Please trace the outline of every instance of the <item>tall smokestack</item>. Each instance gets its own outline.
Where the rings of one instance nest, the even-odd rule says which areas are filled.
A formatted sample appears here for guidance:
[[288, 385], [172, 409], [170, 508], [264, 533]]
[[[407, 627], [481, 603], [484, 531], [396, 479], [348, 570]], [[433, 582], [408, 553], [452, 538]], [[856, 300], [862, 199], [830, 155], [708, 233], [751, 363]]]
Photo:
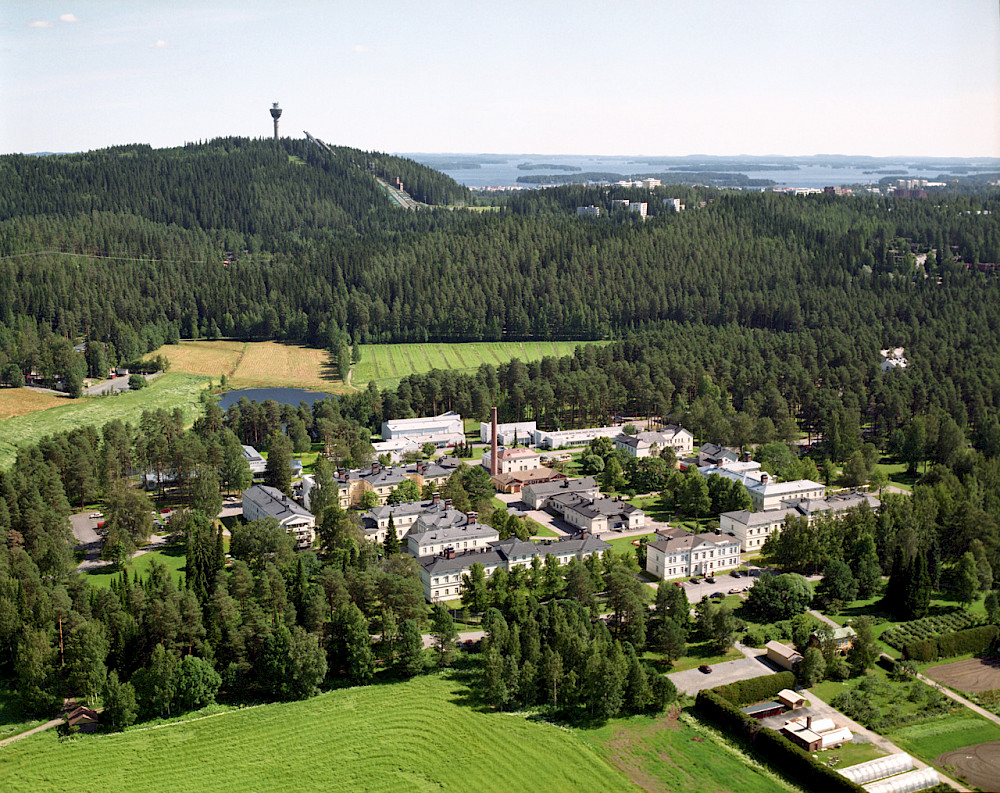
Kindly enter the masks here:
[[274, 139], [276, 143], [279, 138], [279, 121], [282, 111], [278, 102], [274, 102], [270, 111], [274, 124]]
[[497, 409], [494, 405], [491, 410], [491, 449], [490, 472], [492, 476], [498, 475], [498, 452], [497, 429]]

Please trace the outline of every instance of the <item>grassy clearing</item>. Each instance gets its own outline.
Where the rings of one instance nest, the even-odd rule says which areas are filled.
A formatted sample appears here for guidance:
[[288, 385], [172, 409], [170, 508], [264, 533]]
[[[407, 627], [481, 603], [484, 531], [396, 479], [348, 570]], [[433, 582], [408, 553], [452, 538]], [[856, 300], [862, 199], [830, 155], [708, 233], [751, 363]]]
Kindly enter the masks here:
[[[85, 777], [95, 789], [214, 793], [221, 791], [393, 791], [621, 791], [635, 790], [625, 776], [604, 762], [597, 744], [582, 740], [579, 733], [512, 715], [483, 713], [468, 706], [462, 685], [441, 676], [428, 676], [404, 683], [339, 690], [302, 702], [276, 704], [225, 712], [219, 715], [153, 729], [134, 728], [122, 734], [89, 737], [60, 743], [54, 732], [32, 737], [5, 749], [0, 758], [0, 773], [5, 793], [64, 791]], [[707, 746], [699, 755], [708, 758]], [[235, 754], [224, 747], [238, 747]]]
[[[847, 743], [837, 749], [833, 749], [820, 755], [821, 759], [830, 763], [832, 768], [841, 769], [886, 756], [886, 752], [882, 751], [871, 744], [865, 743]], [[835, 757], [837, 762], [832, 762]]]
[[67, 397], [33, 389], [25, 388], [1, 388], [0, 393], [0, 420], [44, 410], [65, 404], [69, 401]]
[[653, 665], [659, 671], [666, 673], [676, 672], [696, 668], [704, 664], [710, 665], [739, 659], [745, 657], [735, 648], [730, 648], [724, 653], [720, 653], [707, 641], [687, 644], [686, 654], [671, 664], [665, 660], [661, 654], [648, 651], [643, 654], [643, 659]]
[[17, 446], [33, 444], [46, 435], [71, 430], [81, 426], [91, 425], [100, 427], [112, 419], [119, 419], [137, 425], [143, 411], [163, 408], [169, 411], [179, 407], [184, 415], [185, 424], [190, 425], [203, 409], [197, 397], [207, 384], [206, 377], [178, 372], [168, 372], [150, 382], [148, 387], [136, 392], [124, 392], [115, 396], [87, 397], [75, 400], [62, 400], [59, 406], [28, 414], [0, 420], [0, 469], [5, 469], [14, 462]]
[[592, 745], [611, 763], [642, 789], [650, 791], [684, 791], [688, 793], [763, 793], [796, 789], [766, 770], [740, 749], [693, 718], [686, 715], [679, 719], [672, 717], [654, 718], [636, 717], [625, 720], [615, 720], [603, 727], [582, 733], [583, 740]]
[[888, 476], [889, 484], [897, 487], [908, 492], [912, 492], [912, 488], [919, 476], [911, 475], [907, 473], [907, 464], [898, 462], [890, 462], [891, 458], [884, 457], [877, 467], [885, 472]]
[[171, 371], [183, 372], [205, 376], [218, 381], [223, 374], [232, 377], [241, 358], [244, 349], [248, 344], [238, 341], [213, 341], [198, 340], [194, 341], [183, 341], [175, 345], [164, 345], [149, 356], [161, 355], [169, 361]]
[[[352, 386], [363, 387], [372, 380], [381, 388], [391, 387], [402, 378], [415, 373], [425, 373], [434, 369], [474, 372], [483, 363], [495, 366], [517, 358], [526, 362], [539, 360], [547, 356], [564, 356], [572, 354], [579, 342], [563, 341], [545, 341], [541, 342], [492, 342], [362, 345], [361, 361], [352, 368]], [[607, 342], [586, 342], [601, 345]]]
[[[182, 546], [167, 546], [160, 550], [148, 552], [132, 559], [127, 567], [130, 576], [134, 576], [136, 572], [142, 577], [146, 576], [154, 560], [167, 566], [174, 581], [182, 574], [186, 563], [186, 556]], [[112, 579], [117, 578], [120, 574], [120, 569], [110, 566], [87, 572], [84, 577], [92, 586], [105, 588], [110, 587]]]

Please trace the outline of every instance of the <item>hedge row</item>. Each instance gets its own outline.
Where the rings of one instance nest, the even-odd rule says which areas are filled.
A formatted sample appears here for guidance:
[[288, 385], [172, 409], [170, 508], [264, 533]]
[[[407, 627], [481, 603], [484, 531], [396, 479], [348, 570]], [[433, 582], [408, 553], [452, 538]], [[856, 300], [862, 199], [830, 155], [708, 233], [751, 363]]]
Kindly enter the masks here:
[[[811, 789], [848, 793], [864, 793], [864, 788], [850, 781], [775, 731], [761, 727], [757, 721], [741, 711], [739, 705], [768, 699], [784, 688], [790, 688], [794, 683], [794, 675], [789, 671], [698, 692], [695, 709], [726, 731], [751, 740], [753, 747], [763, 759], [788, 776]], [[733, 701], [726, 697], [727, 693], [743, 698], [758, 694], [752, 698]], [[818, 787], [816, 781], [822, 782]]]
[[780, 691], [784, 689], [791, 689], [795, 684], [795, 676], [792, 672], [787, 671], [736, 682], [712, 689], [715, 693], [724, 698], [737, 707], [741, 707], [771, 699]]
[[918, 661], [928, 661], [970, 653], [975, 654], [987, 650], [1000, 636], [1000, 629], [995, 625], [986, 625], [945, 634], [932, 638], [908, 642], [903, 647], [903, 658]]

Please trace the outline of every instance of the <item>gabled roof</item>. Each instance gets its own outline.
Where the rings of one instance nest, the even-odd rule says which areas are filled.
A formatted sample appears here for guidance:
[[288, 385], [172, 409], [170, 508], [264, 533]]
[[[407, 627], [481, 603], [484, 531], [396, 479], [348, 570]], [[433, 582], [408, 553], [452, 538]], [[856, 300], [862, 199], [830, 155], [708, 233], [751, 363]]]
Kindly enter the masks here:
[[595, 477], [588, 476], [579, 478], [537, 483], [529, 485], [533, 493], [539, 497], [544, 497], [564, 493], [595, 489], [599, 487]]
[[249, 500], [258, 506], [263, 513], [276, 519], [281, 523], [295, 517], [311, 519], [315, 516], [292, 499], [275, 488], [262, 485], [256, 485], [243, 492], [242, 496], [243, 500]]

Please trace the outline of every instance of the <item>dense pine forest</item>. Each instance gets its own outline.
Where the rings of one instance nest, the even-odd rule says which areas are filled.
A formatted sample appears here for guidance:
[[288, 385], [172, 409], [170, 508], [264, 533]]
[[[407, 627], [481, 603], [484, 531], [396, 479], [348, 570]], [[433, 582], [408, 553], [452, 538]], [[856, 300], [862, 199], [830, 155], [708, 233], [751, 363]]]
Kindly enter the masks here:
[[[179, 414], [147, 413], [138, 426], [81, 427], [21, 449], [12, 470], [0, 474], [0, 673], [41, 713], [67, 693], [102, 699], [115, 726], [205, 704], [222, 692], [234, 700], [308, 697], [322, 685], [368, 682], [379, 665], [404, 678], [422, 670], [420, 630], [436, 634], [442, 665], [454, 627], [443, 608], [428, 615], [414, 561], [366, 542], [352, 517], [335, 506], [319, 508], [319, 544], [297, 555], [287, 534], [264, 521], [234, 528], [226, 567], [222, 536], [211, 524], [224, 492], [238, 492], [250, 481], [239, 443], [254, 443], [278, 461], [322, 443], [317, 482], [330, 477], [330, 466], [364, 466], [374, 457], [369, 440], [383, 420], [449, 410], [482, 420], [496, 404], [503, 420], [534, 419], [547, 428], [593, 425], [624, 414], [681, 422], [702, 439], [775, 451], [775, 466], [801, 465], [784, 444], [804, 432], [821, 437], [815, 461], [861, 483], [881, 451], [893, 454], [917, 476], [912, 500], [897, 496], [857, 531], [874, 549], [865, 558], [885, 574], [923, 556], [952, 566], [974, 551], [1000, 570], [1000, 286], [1000, 193], [987, 190], [909, 200], [872, 196], [794, 196], [685, 187], [651, 191], [572, 187], [520, 193], [484, 211], [464, 210], [478, 199], [443, 175], [396, 157], [292, 141], [223, 139], [167, 150], [128, 146], [78, 155], [0, 158], [0, 381], [16, 385], [33, 372], [51, 378], [137, 359], [181, 338], [285, 339], [341, 351], [347, 343], [441, 340], [611, 339], [606, 347], [579, 347], [573, 356], [410, 376], [391, 389], [369, 388], [298, 409], [240, 402], [224, 414], [209, 397], [194, 429], [184, 429]], [[649, 643], [670, 643], [668, 586], [648, 640], [635, 595], [633, 562], [614, 556], [493, 580], [473, 610], [489, 610], [482, 684], [485, 699], [500, 708], [540, 702], [601, 717], [662, 707], [672, 697], [636, 656]], [[76, 508], [99, 502], [107, 516], [105, 558], [121, 562], [150, 536], [153, 503], [127, 482], [133, 470], [176, 472], [186, 570], [180, 581], [156, 564], [145, 577], [123, 575], [101, 590], [73, 571], [68, 516]], [[779, 565], [817, 568], [830, 559], [853, 561], [855, 550], [826, 531], [793, 531], [767, 549]], [[683, 509], [682, 477], [650, 465], [618, 468], [616, 490], [662, 490]], [[498, 522], [479, 476], [460, 469], [442, 491]], [[413, 213], [393, 206], [372, 175], [402, 183], [425, 207]], [[608, 592], [615, 604], [610, 630], [588, 618], [596, 592]], [[566, 698], [578, 676], [600, 676], [606, 684], [590, 698]], [[908, 368], [882, 373], [879, 349], [904, 346]], [[650, 202], [647, 220], [613, 208], [615, 197]], [[686, 201], [685, 213], [663, 211], [667, 195]], [[603, 207], [599, 218], [576, 217], [577, 205]], [[86, 338], [87, 356], [72, 350]]]

